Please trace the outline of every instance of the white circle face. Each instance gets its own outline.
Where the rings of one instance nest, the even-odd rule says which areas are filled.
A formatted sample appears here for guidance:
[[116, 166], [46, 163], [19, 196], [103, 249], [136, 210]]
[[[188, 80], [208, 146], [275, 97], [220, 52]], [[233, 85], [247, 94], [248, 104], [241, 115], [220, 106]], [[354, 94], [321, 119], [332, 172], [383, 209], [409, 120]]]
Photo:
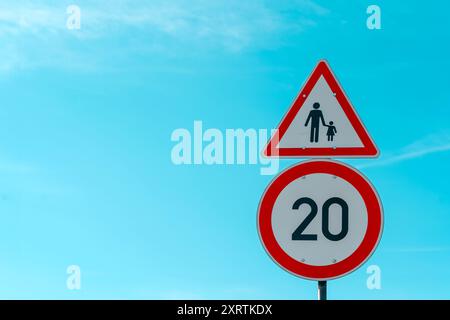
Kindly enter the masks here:
[[[361, 195], [350, 183], [343, 179], [329, 174], [317, 173], [296, 179], [286, 186], [276, 199], [272, 214], [272, 226], [275, 237], [282, 249], [292, 258], [303, 263], [316, 266], [324, 266], [339, 262], [350, 256], [360, 245], [365, 235], [368, 222], [367, 210]], [[348, 228], [346, 228], [344, 213], [346, 204], [348, 208]], [[310, 198], [297, 203], [301, 203], [297, 209], [293, 208], [295, 202], [302, 198]], [[324, 211], [328, 211], [328, 222], [323, 220]], [[330, 205], [325, 205], [328, 199], [338, 198], [342, 200], [329, 200]], [[314, 203], [316, 204], [317, 210], [314, 217]], [[293, 240], [293, 232], [295, 232], [297, 240]], [[315, 234], [316, 240], [311, 239]]]

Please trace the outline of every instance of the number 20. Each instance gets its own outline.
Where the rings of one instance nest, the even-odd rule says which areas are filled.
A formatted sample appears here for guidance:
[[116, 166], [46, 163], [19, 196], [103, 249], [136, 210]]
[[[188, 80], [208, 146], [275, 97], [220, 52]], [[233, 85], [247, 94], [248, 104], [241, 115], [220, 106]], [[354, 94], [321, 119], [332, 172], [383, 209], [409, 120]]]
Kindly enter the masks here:
[[[348, 231], [348, 205], [342, 198], [334, 197], [329, 199], [323, 204], [322, 209], [322, 232], [326, 238], [332, 241], [338, 241], [343, 239], [347, 235]], [[292, 234], [292, 240], [317, 240], [317, 234], [303, 234], [304, 231], [316, 216], [318, 211], [318, 207], [315, 201], [308, 197], [304, 197], [297, 200], [293, 205], [292, 209], [298, 210], [301, 205], [306, 204], [310, 206], [311, 210], [310, 212], [303, 221]], [[342, 217], [341, 231], [337, 234], [332, 234], [329, 229], [329, 209], [332, 204], [336, 204], [341, 207]]]

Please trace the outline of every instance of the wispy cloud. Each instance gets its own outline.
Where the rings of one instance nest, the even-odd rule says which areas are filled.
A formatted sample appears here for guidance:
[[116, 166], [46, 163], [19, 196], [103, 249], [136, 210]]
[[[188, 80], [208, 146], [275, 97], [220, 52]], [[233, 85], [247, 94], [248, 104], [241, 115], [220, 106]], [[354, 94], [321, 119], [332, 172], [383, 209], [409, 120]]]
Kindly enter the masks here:
[[[281, 44], [283, 35], [302, 32], [316, 24], [316, 19], [329, 13], [327, 9], [310, 0], [301, 0], [276, 3], [252, 0], [245, 1], [227, 0], [210, 1], [206, 0], [142, 1], [130, 1], [118, 0], [105, 2], [91, 1], [78, 1], [81, 12], [81, 29], [75, 31], [66, 29], [66, 6], [60, 2], [47, 1], [11, 0], [0, 4], [0, 71], [6, 72], [18, 68], [25, 68], [42, 65], [77, 62], [76, 56], [72, 55], [67, 60], [68, 51], [81, 51], [94, 47], [102, 46], [103, 52], [108, 51], [106, 42], [111, 39], [129, 39], [130, 34], [140, 48], [160, 50], [165, 47], [165, 53], [188, 52], [197, 48], [221, 48], [231, 53], [239, 52], [249, 48], [269, 47]], [[115, 50], [131, 50], [129, 41], [125, 46], [117, 46], [117, 41], [112, 41]]]
[[362, 164], [356, 166], [359, 168], [380, 167], [394, 164], [412, 159], [419, 158], [430, 154], [442, 152], [450, 151], [450, 133], [441, 133], [429, 135], [421, 139], [416, 141], [409, 145], [403, 148], [399, 152], [393, 153], [389, 153], [385, 156], [381, 156], [380, 159]]

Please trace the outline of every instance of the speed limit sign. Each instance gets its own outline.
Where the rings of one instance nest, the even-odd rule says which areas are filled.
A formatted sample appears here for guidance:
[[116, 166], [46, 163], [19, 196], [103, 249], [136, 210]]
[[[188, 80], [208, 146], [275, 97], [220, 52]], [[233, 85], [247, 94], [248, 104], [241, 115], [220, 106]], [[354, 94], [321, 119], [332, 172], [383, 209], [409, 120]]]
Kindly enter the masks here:
[[323, 281], [337, 278], [352, 272], [364, 263], [374, 251], [381, 237], [383, 225], [382, 205], [376, 191], [369, 181], [358, 171], [345, 164], [330, 160], [302, 162], [289, 168], [277, 176], [267, 188], [260, 202], [257, 221], [260, 238], [266, 250], [275, 262], [287, 271], [306, 279]]

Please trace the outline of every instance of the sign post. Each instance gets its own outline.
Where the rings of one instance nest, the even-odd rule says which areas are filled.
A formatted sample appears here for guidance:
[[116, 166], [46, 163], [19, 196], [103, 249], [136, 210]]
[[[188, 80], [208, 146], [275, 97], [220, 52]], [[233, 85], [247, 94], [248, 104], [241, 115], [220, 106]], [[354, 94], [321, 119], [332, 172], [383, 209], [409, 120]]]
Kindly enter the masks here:
[[[344, 276], [354, 271], [367, 261], [376, 248], [381, 238], [383, 226], [383, 212], [381, 202], [375, 189], [367, 178], [357, 170], [344, 163], [324, 158], [300, 162], [288, 168], [275, 177], [266, 189], [260, 201], [257, 220], [258, 231], [262, 244], [273, 261], [288, 272], [305, 279], [318, 281], [318, 300], [327, 300], [327, 281]], [[271, 138], [264, 150], [264, 154], [269, 157], [303, 157], [307, 158], [334, 157], [376, 157], [379, 152], [357, 114], [325, 61], [320, 61], [292, 106], [279, 125], [277, 135]]]
[[325, 281], [318, 281], [318, 300], [327, 300], [327, 282]]

